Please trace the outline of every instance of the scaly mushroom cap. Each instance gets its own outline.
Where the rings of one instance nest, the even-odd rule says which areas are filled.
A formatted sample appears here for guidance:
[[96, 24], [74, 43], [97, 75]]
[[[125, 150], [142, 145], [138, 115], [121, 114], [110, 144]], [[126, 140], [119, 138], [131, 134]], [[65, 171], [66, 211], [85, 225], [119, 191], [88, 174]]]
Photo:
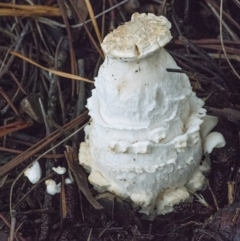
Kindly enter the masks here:
[[157, 50], [166, 45], [170, 41], [172, 37], [170, 32], [171, 24], [164, 16], [156, 16], [150, 13], [148, 14], [142, 14], [137, 13], [133, 14], [130, 22], [126, 22], [125, 24], [120, 26], [112, 32], [105, 37], [101, 46], [106, 55], [112, 58], [116, 58], [123, 61], [130, 61], [143, 58], [152, 54]]

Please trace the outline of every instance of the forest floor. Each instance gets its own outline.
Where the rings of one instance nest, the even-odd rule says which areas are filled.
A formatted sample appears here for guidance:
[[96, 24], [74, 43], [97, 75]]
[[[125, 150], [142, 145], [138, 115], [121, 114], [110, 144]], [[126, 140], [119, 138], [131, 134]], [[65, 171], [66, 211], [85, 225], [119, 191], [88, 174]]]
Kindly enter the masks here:
[[[131, 0], [127, 1], [113, 0], [55, 0], [35, 1], [25, 0], [13, 1], [1, 0], [0, 5], [0, 154], [0, 241], [44, 241], [113, 240], [130, 241], [157, 240], [176, 241], [221, 241], [240, 240], [240, 174], [239, 157], [240, 103], [240, 0]], [[77, 157], [79, 145], [84, 139], [83, 126], [90, 120], [85, 106], [93, 88], [93, 81], [104, 58], [100, 45], [101, 40], [112, 30], [130, 19], [133, 12], [150, 13], [166, 16], [172, 24], [171, 32], [174, 39], [165, 47], [189, 78], [193, 89], [199, 98], [203, 99], [208, 113], [219, 118], [219, 122], [214, 130], [221, 132], [226, 140], [226, 147], [214, 150], [209, 157], [211, 164], [211, 172], [205, 177], [208, 184], [206, 190], [198, 192], [193, 201], [180, 203], [174, 206], [174, 211], [165, 215], [159, 215], [153, 221], [133, 208], [129, 203], [114, 198], [110, 199], [102, 198], [96, 204], [92, 198], [98, 194], [87, 181], [87, 175], [78, 163]], [[33, 185], [24, 175], [24, 171], [34, 162], [39, 162], [42, 172], [40, 180]], [[61, 185], [61, 192], [50, 196], [46, 191], [45, 181], [51, 179]], [[51, 169], [58, 166], [65, 167], [67, 172], [60, 176]], [[66, 185], [64, 180], [70, 176], [75, 182]], [[105, 209], [98, 210], [99, 202]]]

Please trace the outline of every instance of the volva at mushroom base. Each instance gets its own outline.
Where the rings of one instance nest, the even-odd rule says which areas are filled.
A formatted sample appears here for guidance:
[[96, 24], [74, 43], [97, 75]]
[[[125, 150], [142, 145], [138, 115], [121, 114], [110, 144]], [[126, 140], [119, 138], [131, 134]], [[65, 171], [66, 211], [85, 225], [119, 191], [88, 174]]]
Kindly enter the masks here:
[[[204, 185], [204, 177], [202, 172], [210, 169], [208, 162], [201, 164], [204, 142], [212, 128], [217, 124], [217, 118], [206, 115], [206, 111], [203, 107], [204, 102], [193, 93], [187, 74], [166, 72], [167, 68], [180, 69], [167, 51], [163, 47], [172, 39], [170, 31], [171, 24], [165, 17], [134, 13], [130, 22], [125, 23], [106, 36], [102, 44], [102, 48], [106, 55], [105, 61], [100, 68], [98, 75], [95, 80], [95, 88], [87, 104], [91, 118], [91, 122], [85, 129], [86, 139], [80, 145], [79, 159], [81, 164], [89, 174], [89, 180], [97, 191], [102, 192], [109, 191], [124, 199], [131, 200], [134, 205], [142, 207], [140, 212], [150, 215], [164, 214], [173, 210], [173, 205], [180, 202], [191, 199], [191, 193], [202, 189]], [[214, 145], [220, 147], [225, 145], [224, 139], [220, 133], [215, 140]]]

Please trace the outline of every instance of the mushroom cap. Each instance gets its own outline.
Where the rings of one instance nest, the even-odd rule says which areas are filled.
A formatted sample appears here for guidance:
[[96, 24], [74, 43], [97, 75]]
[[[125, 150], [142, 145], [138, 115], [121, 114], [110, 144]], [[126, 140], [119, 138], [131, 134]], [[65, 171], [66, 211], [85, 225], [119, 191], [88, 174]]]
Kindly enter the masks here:
[[213, 150], [215, 148], [220, 148], [225, 146], [226, 142], [222, 134], [218, 132], [210, 132], [212, 133], [208, 134], [205, 140], [204, 145], [204, 153], [206, 153], [210, 154]]
[[69, 179], [71, 178], [66, 178], [65, 180], [65, 184], [68, 185], [73, 183], [73, 180]]
[[53, 180], [51, 179], [49, 179], [45, 181], [47, 193], [51, 195], [55, 195], [56, 193], [60, 193], [61, 191], [61, 181], [59, 184], [55, 184], [57, 183]]
[[105, 37], [101, 46], [106, 55], [112, 58], [116, 58], [123, 61], [130, 61], [143, 58], [152, 54], [160, 48], [166, 45], [170, 41], [172, 37], [170, 32], [171, 24], [164, 16], [156, 16], [150, 13], [148, 14], [144, 14], [134, 13], [132, 16], [131, 21], [127, 22], [111, 32]]
[[60, 175], [67, 173], [66, 172], [66, 168], [64, 167], [59, 166], [57, 167], [52, 167], [52, 170], [56, 173]]
[[24, 174], [29, 180], [32, 184], [36, 184], [41, 178], [42, 174], [42, 171], [40, 165], [38, 161], [37, 161], [33, 163], [31, 167], [27, 168], [24, 173]]

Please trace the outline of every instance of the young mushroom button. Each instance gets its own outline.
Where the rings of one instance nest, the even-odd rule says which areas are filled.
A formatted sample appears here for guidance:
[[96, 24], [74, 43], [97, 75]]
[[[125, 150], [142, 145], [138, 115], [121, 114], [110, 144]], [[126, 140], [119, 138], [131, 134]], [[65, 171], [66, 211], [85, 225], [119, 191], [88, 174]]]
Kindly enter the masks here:
[[29, 180], [32, 184], [36, 184], [41, 178], [42, 174], [42, 171], [40, 165], [38, 161], [37, 161], [33, 163], [30, 167], [25, 170], [24, 174]]
[[[141, 212], [152, 216], [169, 212], [173, 210], [173, 205], [186, 200], [191, 200], [191, 193], [204, 187], [204, 178], [202, 172], [209, 168], [201, 168], [201, 161], [203, 153], [203, 143], [210, 131], [217, 123], [217, 118], [206, 115], [206, 111], [203, 107], [204, 102], [193, 92], [188, 78], [185, 74], [166, 72], [167, 68], [180, 69], [167, 51], [163, 48], [172, 38], [170, 31], [171, 23], [164, 17], [151, 14], [142, 14], [134, 13], [130, 22], [120, 26], [104, 38], [102, 48], [106, 55], [106, 59], [100, 68], [98, 75], [95, 80], [95, 88], [92, 92], [92, 96], [88, 100], [87, 105], [92, 122], [85, 129], [85, 142], [80, 143], [79, 159], [80, 163], [89, 174], [89, 180], [97, 191], [102, 192], [109, 191], [124, 199], [131, 201], [134, 206], [141, 206]], [[204, 122], [203, 137], [201, 135], [201, 126]]]

